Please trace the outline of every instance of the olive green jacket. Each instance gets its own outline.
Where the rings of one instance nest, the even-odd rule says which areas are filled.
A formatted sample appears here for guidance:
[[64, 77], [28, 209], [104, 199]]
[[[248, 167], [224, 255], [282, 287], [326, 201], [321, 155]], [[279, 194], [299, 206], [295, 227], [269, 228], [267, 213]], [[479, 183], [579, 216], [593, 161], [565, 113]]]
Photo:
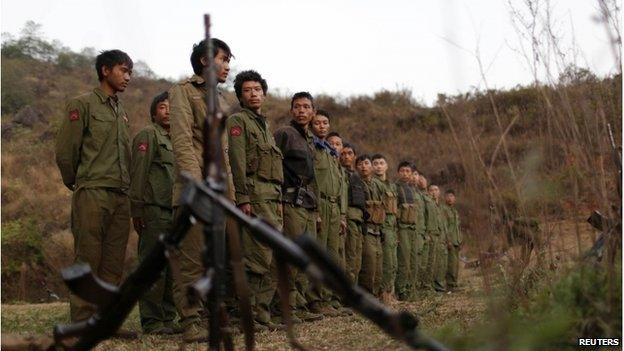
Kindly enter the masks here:
[[414, 203], [416, 204], [417, 209], [416, 232], [422, 236], [425, 236], [426, 232], [427, 224], [427, 209], [426, 202], [425, 198], [428, 197], [424, 193], [416, 188], [414, 188], [415, 194], [416, 194]]
[[458, 246], [462, 243], [462, 238], [460, 230], [460, 222], [458, 214], [457, 209], [448, 205], [442, 205], [442, 210], [446, 219], [449, 240], [453, 245]]
[[232, 115], [226, 120], [226, 131], [228, 135], [228, 154], [235, 194], [235, 201], [237, 205], [260, 202], [271, 200], [281, 201], [281, 186], [283, 182], [282, 152], [276, 145], [273, 135], [269, 130], [268, 122], [264, 116], [259, 115], [248, 109], [244, 108], [239, 112]]
[[132, 153], [130, 197], [131, 203], [131, 217], [143, 217], [143, 208], [147, 205], [157, 206], [171, 210], [172, 204], [173, 170], [173, 158], [172, 145], [167, 131], [157, 123], [152, 123], [140, 131], [135, 137], [133, 141]]
[[[383, 186], [380, 180], [374, 176], [369, 180], [367, 181], [362, 178], [365, 188], [367, 195], [367, 201], [377, 201], [381, 202], [383, 199]], [[367, 231], [375, 233], [380, 233], [381, 225], [372, 223], [370, 215], [367, 220]]]
[[348, 199], [344, 199], [346, 193], [344, 187], [344, 174], [337, 158], [332, 155], [325, 149], [315, 147], [314, 158], [315, 179], [320, 198], [330, 199], [332, 201], [336, 202], [340, 208], [341, 215], [346, 215]]
[[[203, 78], [197, 75], [193, 76], [173, 86], [169, 91], [170, 115], [170, 134], [175, 159], [174, 170], [175, 180], [173, 190], [173, 206], [179, 205], [179, 198], [184, 186], [181, 176], [183, 171], [197, 180], [202, 179], [203, 163], [203, 129], [207, 111], [206, 100], [207, 89]], [[225, 117], [229, 111], [229, 107], [220, 93], [218, 103]], [[226, 171], [229, 175], [229, 169], [226, 162]], [[222, 146], [227, 150], [227, 145]]]
[[[382, 196], [384, 203], [384, 205], [387, 209], [386, 201], [394, 201], [395, 205], [398, 205], [398, 193], [397, 189], [396, 184], [389, 180], [390, 179], [383, 180], [379, 177], [376, 177], [381, 185], [382, 191]], [[384, 225], [384, 228], [391, 227], [396, 227], [396, 218], [397, 212], [393, 213], [386, 211], [386, 217]]]
[[71, 190], [75, 190], [81, 187], [101, 187], [117, 189], [127, 193], [130, 183], [129, 167], [130, 159], [130, 150], [128, 118], [121, 103], [117, 98], [108, 96], [99, 88], [95, 88], [92, 92], [81, 95], [68, 101], [66, 105], [66, 114], [62, 121], [56, 140], [56, 161], [63, 179], [63, 183]]

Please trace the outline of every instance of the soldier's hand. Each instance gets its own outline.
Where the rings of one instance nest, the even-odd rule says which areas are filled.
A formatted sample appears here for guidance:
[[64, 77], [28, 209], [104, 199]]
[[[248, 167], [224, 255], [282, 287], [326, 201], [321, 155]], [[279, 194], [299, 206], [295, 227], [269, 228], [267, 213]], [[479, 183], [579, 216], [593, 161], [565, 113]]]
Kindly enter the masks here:
[[134, 228], [137, 234], [141, 235], [142, 231], [145, 227], [145, 224], [142, 218], [140, 217], [133, 217], [132, 220]]
[[250, 203], [246, 203], [238, 206], [239, 209], [244, 213], [249, 216], [250, 216], [252, 215], [252, 211]]
[[345, 217], [342, 217], [340, 221], [340, 234], [345, 235], [347, 231], [347, 222]]

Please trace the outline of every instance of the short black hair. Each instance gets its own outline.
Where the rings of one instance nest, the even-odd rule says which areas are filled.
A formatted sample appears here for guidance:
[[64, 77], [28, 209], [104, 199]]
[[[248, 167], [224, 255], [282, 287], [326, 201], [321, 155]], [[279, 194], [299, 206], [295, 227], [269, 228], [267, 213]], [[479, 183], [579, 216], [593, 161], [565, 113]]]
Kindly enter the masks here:
[[236, 95], [240, 102], [242, 94], [242, 86], [244, 82], [250, 81], [254, 81], [260, 83], [263, 91], [266, 96], [268, 88], [267, 82], [262, 77], [259, 73], [253, 70], [247, 70], [237, 74], [234, 80], [234, 87]]
[[427, 189], [431, 189], [433, 186], [434, 188], [434, 186], [439, 188], [440, 187], [436, 184], [432, 183], [428, 185], [427, 188]]
[[408, 161], [404, 161], [400, 162], [397, 168], [397, 171], [404, 167], [408, 167], [413, 171], [412, 163], [411, 163]]
[[150, 116], [152, 121], [154, 121], [154, 117], [155, 117], [158, 104], [166, 100], [168, 100], [170, 94], [166, 91], [161, 93], [154, 97], [150, 107]]
[[102, 68], [105, 67], [112, 69], [115, 65], [126, 64], [130, 70], [133, 68], [133, 62], [127, 53], [120, 50], [115, 49], [111, 50], [103, 51], [96, 57], [95, 66], [99, 81], [103, 81], [104, 77], [102, 72]]
[[372, 155], [371, 161], [377, 160], [378, 159], [382, 159], [387, 161], [384, 155], [383, 155], [379, 153]]
[[294, 101], [298, 99], [302, 99], [304, 98], [310, 100], [311, 104], [312, 102], [312, 107], [314, 107], [314, 99], [312, 95], [308, 92], [304, 92], [306, 91], [302, 92], [298, 92], [293, 95], [291, 99], [291, 110], [293, 107]]
[[[191, 54], [190, 59], [193, 70], [196, 75], [201, 75], [203, 72], [203, 65], [200, 58], [204, 57], [207, 50], [207, 44], [205, 39], [194, 45]], [[213, 57], [216, 57], [220, 49], [224, 51], [228, 55], [229, 59], [233, 57], [230, 47], [225, 42], [221, 40], [216, 38], [211, 38], [213, 53]]]
[[371, 157], [367, 154], [363, 154], [359, 156], [356, 159], [355, 163], [356, 165], [361, 162], [365, 160], [367, 160], [371, 161]]
[[[337, 137], [341, 139], [342, 141], [342, 137], [339, 134], [339, 133], [333, 131], [327, 134], [329, 135], [326, 136], [326, 140], [327, 139], [331, 137]], [[343, 146], [344, 148], [344, 143]]]
[[325, 110], [320, 109], [316, 111], [316, 115], [320, 115], [324, 116], [330, 121], [331, 121], [331, 117], [329, 113]]
[[455, 195], [455, 191], [453, 189], [449, 189], [445, 191], [445, 194], [451, 194]]
[[347, 142], [343, 142], [343, 151], [346, 148], [351, 148], [349, 149], [353, 150], [354, 154], [357, 155], [357, 150], [354, 144]]

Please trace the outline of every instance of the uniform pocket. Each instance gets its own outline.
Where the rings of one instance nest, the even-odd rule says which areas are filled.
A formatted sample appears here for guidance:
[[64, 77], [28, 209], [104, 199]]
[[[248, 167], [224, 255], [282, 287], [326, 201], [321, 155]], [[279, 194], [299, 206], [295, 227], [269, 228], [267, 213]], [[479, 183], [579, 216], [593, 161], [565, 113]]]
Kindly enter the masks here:
[[385, 220], [386, 214], [382, 201], [367, 200], [366, 203], [366, 209], [370, 216], [369, 221], [374, 224], [383, 224]]
[[388, 191], [384, 193], [383, 198], [383, 203], [386, 213], [397, 214], [398, 208], [398, 204], [396, 194], [390, 191]]
[[112, 114], [103, 112], [95, 112], [91, 114], [90, 122], [88, 128], [90, 132], [95, 148], [99, 149], [107, 138], [108, 138], [113, 129], [113, 123], [115, 122], [115, 118]]
[[416, 219], [417, 215], [416, 211], [417, 209], [415, 205], [411, 204], [404, 203], [400, 205], [399, 212], [399, 221], [402, 223], [408, 224], [412, 224], [416, 223]]

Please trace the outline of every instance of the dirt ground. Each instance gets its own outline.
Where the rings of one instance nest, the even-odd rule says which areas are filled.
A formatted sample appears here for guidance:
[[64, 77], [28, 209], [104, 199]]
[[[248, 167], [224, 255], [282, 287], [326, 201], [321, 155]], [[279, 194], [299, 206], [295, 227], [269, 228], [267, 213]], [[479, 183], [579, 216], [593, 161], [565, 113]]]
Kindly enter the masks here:
[[[460, 279], [461, 289], [452, 293], [426, 293], [416, 302], [397, 302], [392, 307], [398, 309], [404, 309], [414, 313], [420, 318], [422, 331], [429, 335], [443, 337], [439, 341], [444, 342], [443, 336], [438, 333], [439, 329], [446, 326], [451, 326], [460, 333], [466, 332], [484, 317], [490, 296], [486, 295], [480, 268], [467, 268], [460, 264]], [[300, 324], [295, 327], [298, 340], [310, 350], [400, 350], [407, 349], [404, 345], [386, 335], [370, 322], [359, 316], [325, 318], [317, 322]], [[60, 302], [47, 304], [3, 304], [1, 310], [2, 333], [13, 333], [23, 335], [50, 335], [54, 324], [69, 321], [69, 304]], [[551, 230], [546, 256], [552, 257], [558, 267], [574, 260], [579, 253], [589, 248], [594, 234], [588, 224], [578, 220], [579, 236], [573, 221], [550, 222], [548, 225]], [[98, 346], [96, 350], [206, 350], [205, 344], [190, 344], [182, 346], [180, 337], [160, 337], [144, 335], [133, 341], [119, 340], [108, 340]], [[257, 350], [290, 350], [289, 346], [283, 331], [256, 333]], [[124, 328], [140, 332], [138, 313], [136, 308], [125, 323]], [[515, 261], [516, 250], [512, 250], [496, 264], [504, 264]], [[242, 335], [236, 337], [237, 349], [244, 349]], [[582, 251], [577, 247], [580, 241]]]

